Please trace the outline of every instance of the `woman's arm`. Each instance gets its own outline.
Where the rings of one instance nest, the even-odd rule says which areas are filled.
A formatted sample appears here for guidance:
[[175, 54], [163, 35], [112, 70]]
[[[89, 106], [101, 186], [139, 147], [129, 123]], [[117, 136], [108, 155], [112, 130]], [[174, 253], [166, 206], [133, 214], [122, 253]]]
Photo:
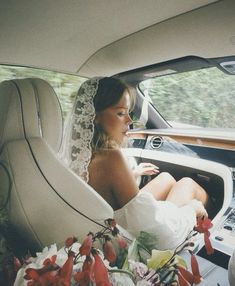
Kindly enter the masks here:
[[108, 155], [107, 161], [109, 162], [109, 167], [107, 171], [107, 178], [111, 187], [111, 190], [113, 194], [117, 201], [120, 208], [124, 206], [126, 204], [134, 197], [138, 194], [139, 190], [132, 172], [127, 163], [125, 158], [120, 150], [109, 150]]

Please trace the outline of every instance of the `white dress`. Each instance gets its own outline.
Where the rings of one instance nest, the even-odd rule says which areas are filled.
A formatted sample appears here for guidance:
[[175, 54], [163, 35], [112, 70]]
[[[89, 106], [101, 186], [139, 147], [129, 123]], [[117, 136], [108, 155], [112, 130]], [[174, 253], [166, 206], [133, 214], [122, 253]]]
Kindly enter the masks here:
[[141, 191], [122, 208], [114, 212], [114, 217], [117, 223], [131, 234], [137, 237], [141, 231], [143, 231], [156, 235], [157, 247], [159, 250], [170, 249], [175, 249], [185, 239], [196, 223], [196, 215], [193, 207], [189, 206], [178, 207], [173, 203], [166, 201], [156, 201], [151, 193]]

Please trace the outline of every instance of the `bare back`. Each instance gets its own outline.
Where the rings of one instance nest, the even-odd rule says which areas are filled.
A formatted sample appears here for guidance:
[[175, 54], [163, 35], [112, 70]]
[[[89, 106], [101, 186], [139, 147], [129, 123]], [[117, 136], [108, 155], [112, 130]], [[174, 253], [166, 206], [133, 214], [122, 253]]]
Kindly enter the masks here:
[[111, 205], [115, 211], [116, 210], [122, 207], [136, 195], [139, 191], [138, 187], [136, 183], [133, 175], [127, 163], [120, 150], [108, 149], [99, 152], [94, 155], [89, 166], [89, 184]]

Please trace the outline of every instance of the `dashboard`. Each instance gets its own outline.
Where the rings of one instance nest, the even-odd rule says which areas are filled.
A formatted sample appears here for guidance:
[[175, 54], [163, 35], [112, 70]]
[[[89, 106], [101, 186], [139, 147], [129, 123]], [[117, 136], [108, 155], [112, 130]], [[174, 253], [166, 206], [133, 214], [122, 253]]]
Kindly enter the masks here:
[[164, 131], [160, 131], [160, 129], [155, 130], [148, 130], [139, 132], [137, 131], [132, 131], [128, 134], [130, 139], [129, 141], [130, 147], [137, 148], [152, 150], [156, 150], [164, 152], [187, 155], [189, 156], [201, 158], [221, 163], [226, 165], [235, 171], [235, 130], [231, 137], [232, 138], [224, 137], [209, 137], [194, 134], [186, 133], [183, 136], [183, 133], [179, 134], [177, 130], [175, 132]]

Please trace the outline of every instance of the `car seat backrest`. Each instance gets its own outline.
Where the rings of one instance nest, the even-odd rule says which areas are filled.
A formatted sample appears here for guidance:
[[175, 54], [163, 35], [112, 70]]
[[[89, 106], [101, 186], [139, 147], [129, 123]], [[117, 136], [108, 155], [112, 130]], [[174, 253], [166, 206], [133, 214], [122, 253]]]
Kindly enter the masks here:
[[62, 123], [62, 116], [60, 104], [56, 95], [52, 87], [44, 80], [36, 78], [32, 78], [30, 79], [11, 80], [2, 82], [0, 86], [0, 151], [4, 143], [14, 139], [18, 139], [34, 137], [41, 137], [45, 139], [52, 149], [56, 152], [60, 149], [63, 128]]

